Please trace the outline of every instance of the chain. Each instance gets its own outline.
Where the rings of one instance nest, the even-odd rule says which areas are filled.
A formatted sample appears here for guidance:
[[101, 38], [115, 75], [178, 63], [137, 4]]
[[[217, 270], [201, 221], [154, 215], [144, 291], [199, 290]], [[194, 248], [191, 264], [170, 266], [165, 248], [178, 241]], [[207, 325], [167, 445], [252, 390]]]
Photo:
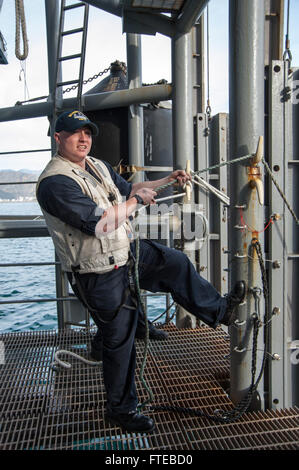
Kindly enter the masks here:
[[[110, 71], [111, 67], [111, 66], [108, 67], [104, 69], [104, 70], [85, 80], [83, 80], [83, 85], [84, 85], [91, 82], [101, 76], [105, 74], [109, 71]], [[71, 87], [67, 88], [63, 91], [63, 94], [77, 89], [79, 85], [80, 84], [76, 84]]]

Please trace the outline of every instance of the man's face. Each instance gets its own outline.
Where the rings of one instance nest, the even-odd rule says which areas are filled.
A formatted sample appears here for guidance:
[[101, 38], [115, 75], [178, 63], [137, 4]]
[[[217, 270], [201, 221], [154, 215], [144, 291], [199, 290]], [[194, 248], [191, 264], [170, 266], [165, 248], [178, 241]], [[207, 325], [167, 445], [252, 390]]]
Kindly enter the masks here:
[[55, 139], [58, 144], [59, 154], [60, 152], [61, 156], [75, 163], [79, 164], [84, 162], [85, 158], [88, 154], [90, 150], [92, 143], [92, 136], [91, 131], [89, 127], [83, 127], [78, 129], [72, 133], [64, 131], [59, 132], [54, 134]]

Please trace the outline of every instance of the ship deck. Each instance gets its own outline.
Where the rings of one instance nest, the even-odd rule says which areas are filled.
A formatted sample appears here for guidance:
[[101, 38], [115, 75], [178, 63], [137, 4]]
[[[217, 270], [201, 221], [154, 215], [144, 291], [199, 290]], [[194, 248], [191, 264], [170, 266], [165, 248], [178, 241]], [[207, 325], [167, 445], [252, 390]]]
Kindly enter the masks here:
[[[237, 450], [299, 449], [299, 408], [249, 412], [233, 423], [218, 423], [204, 418], [174, 412], [158, 411], [146, 411], [156, 422], [155, 430], [148, 434], [131, 434], [122, 432], [119, 427], [107, 425], [104, 418], [105, 396], [101, 364], [97, 366], [86, 365], [74, 358], [65, 357], [73, 366], [69, 369], [53, 370], [51, 366], [57, 349], [66, 349], [87, 358], [90, 342], [93, 332], [82, 329], [71, 329], [60, 332], [54, 331], [44, 331], [0, 334], [0, 341], [4, 342], [5, 356], [3, 363], [0, 367], [1, 376], [0, 391], [1, 409], [0, 450], [69, 450], [200, 450]], [[145, 372], [145, 378], [155, 397], [155, 404], [168, 404], [199, 409], [212, 415], [216, 409], [228, 410], [234, 407], [227, 393], [229, 385], [229, 338], [220, 327], [215, 331], [207, 327], [179, 330], [174, 325], [162, 326], [170, 333], [167, 341], [150, 341]], [[139, 379], [139, 369], [144, 355], [144, 342], [136, 339], [137, 355], [136, 381], [140, 402], [149, 397]]]

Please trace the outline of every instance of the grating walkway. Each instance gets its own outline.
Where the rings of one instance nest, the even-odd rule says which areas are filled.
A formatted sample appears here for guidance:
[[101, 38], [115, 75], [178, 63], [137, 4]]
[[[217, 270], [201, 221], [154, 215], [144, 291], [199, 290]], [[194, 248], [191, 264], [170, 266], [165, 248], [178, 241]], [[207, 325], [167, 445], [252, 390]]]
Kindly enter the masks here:
[[[134, 434], [122, 433], [118, 427], [107, 425], [104, 420], [104, 405], [105, 397], [101, 367], [88, 366], [72, 358], [67, 358], [72, 364], [72, 369], [55, 371], [49, 367], [57, 349], [66, 349], [77, 353], [87, 358], [91, 335], [83, 330], [74, 329], [61, 332], [50, 331], [1, 334], [0, 338], [5, 348], [5, 362], [0, 367], [1, 380], [0, 387], [0, 450], [42, 449], [153, 450], [186, 450], [203, 449], [207, 450], [238, 449], [299, 449], [299, 409], [247, 413], [238, 422], [231, 424], [217, 424], [206, 419], [165, 412], [148, 412], [156, 421], [156, 429], [150, 434]], [[172, 325], [168, 325], [169, 337], [167, 341], [151, 342], [147, 360], [146, 379], [154, 394], [156, 403], [199, 408], [209, 413], [218, 408], [230, 409], [232, 404], [225, 391], [228, 386], [229, 374], [229, 361], [224, 357], [228, 354], [229, 344], [227, 336], [220, 328], [215, 331], [204, 326], [195, 330], [178, 330]], [[143, 353], [143, 341], [137, 340], [137, 366], [141, 364]], [[146, 400], [147, 395], [140, 383], [137, 369], [137, 385], [140, 401]]]

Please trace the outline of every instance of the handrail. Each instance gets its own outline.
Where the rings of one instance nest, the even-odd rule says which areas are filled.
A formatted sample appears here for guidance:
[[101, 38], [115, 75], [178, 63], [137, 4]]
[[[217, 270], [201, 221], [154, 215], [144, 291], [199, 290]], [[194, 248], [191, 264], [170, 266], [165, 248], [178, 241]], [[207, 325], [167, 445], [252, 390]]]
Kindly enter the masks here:
[[36, 181], [25, 181], [17, 182], [19, 181], [14, 181], [12, 182], [0, 182], [0, 185], [10, 185], [27, 184], [35, 184], [38, 182]]
[[16, 300], [0, 301], [0, 305], [9, 304], [31, 303], [53, 302], [62, 301], [73, 301], [78, 299], [74, 296], [70, 297], [57, 297], [53, 298], [37, 299], [24, 299]]
[[41, 262], [37, 263], [8, 263], [0, 264], [0, 268], [5, 267], [17, 267], [34, 266], [40, 266], [55, 265], [59, 265], [62, 263], [58, 262]]
[[48, 151], [52, 151], [52, 149], [50, 148], [48, 149], [43, 149], [25, 150], [12, 151], [4, 152], [0, 152], [0, 155], [20, 154], [27, 153], [43, 152]]

